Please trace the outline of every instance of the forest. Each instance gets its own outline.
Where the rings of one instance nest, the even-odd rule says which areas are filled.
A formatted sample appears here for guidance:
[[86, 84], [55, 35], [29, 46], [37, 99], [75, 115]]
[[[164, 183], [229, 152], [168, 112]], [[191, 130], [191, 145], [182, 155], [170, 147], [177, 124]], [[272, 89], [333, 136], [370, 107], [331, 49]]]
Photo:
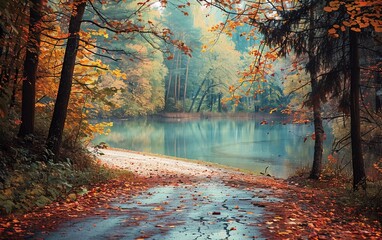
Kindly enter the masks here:
[[[0, 211], [4, 214], [27, 211], [46, 205], [69, 194], [84, 185], [105, 181], [119, 174], [98, 164], [88, 150], [95, 135], [110, 133], [112, 120], [172, 113], [196, 114], [210, 112], [222, 115], [245, 113], [288, 116], [294, 124], [313, 124], [314, 153], [308, 175], [309, 180], [321, 181], [326, 175], [349, 183], [354, 191], [373, 191], [373, 211], [380, 211], [382, 166], [382, 17], [382, 2], [373, 0], [338, 1], [334, 0], [258, 0], [254, 1], [212, 0], [69, 0], [1, 0], [0, 6]], [[326, 137], [323, 124], [330, 121], [334, 139], [328, 160], [323, 158], [323, 143]], [[343, 168], [350, 168], [350, 177], [343, 176]]]

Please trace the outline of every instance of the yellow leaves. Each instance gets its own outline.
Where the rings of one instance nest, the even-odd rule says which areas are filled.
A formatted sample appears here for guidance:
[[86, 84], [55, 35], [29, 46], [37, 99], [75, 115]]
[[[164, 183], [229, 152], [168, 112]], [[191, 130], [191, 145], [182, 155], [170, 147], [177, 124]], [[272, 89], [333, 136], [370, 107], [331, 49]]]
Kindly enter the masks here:
[[156, 211], [160, 211], [164, 210], [164, 207], [162, 206], [159, 206], [155, 207], [151, 210]]
[[201, 51], [202, 52], [206, 52], [207, 48], [207, 46], [205, 45], [203, 45]]
[[276, 108], [272, 108], [274, 109], [271, 109], [269, 113], [272, 114], [272, 113], [277, 111], [279, 109]]
[[114, 126], [112, 122], [100, 122], [102, 123], [90, 124], [88, 126], [89, 135], [92, 134], [101, 134], [108, 135], [106, 134], [110, 133], [110, 127]]
[[104, 29], [100, 29], [97, 31], [91, 31], [90, 34], [94, 36], [103, 36], [104, 38], [108, 38], [109, 36], [106, 30]]
[[124, 79], [125, 81], [127, 78], [127, 77], [126, 73], [122, 73], [120, 69], [116, 69], [112, 71], [112, 73], [115, 77]]

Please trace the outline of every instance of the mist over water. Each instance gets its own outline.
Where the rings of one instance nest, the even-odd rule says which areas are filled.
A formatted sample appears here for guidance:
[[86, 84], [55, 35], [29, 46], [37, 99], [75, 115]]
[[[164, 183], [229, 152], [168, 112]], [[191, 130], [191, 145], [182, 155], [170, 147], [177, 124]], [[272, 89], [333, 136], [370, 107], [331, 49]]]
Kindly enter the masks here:
[[[156, 119], [134, 119], [136, 120], [115, 121], [110, 134], [106, 136], [99, 136], [93, 141], [94, 145], [105, 141], [110, 147], [127, 149], [137, 151], [153, 153], [191, 159], [197, 159], [252, 171], [256, 174], [263, 173], [268, 166], [267, 172], [273, 176], [285, 178], [294, 173], [298, 168], [310, 165], [312, 161], [314, 141], [311, 136], [313, 132], [313, 124], [306, 124], [302, 125], [290, 124], [283, 125], [278, 123], [263, 125], [258, 120], [226, 119], [210, 119], [168, 122]], [[332, 134], [329, 126], [325, 127], [327, 138], [324, 143], [324, 160], [329, 153], [332, 141]]]

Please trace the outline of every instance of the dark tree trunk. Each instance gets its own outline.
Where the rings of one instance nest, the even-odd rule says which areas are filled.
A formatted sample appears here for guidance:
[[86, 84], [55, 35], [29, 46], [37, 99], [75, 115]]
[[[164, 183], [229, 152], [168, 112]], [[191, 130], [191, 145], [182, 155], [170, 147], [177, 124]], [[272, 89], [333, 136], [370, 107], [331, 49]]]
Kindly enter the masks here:
[[358, 33], [350, 30], [349, 32], [350, 58], [350, 80], [351, 84], [350, 91], [350, 106], [351, 128], [351, 136], [352, 156], [353, 178], [353, 189], [356, 190], [361, 186], [364, 189], [366, 189], [366, 177], [364, 165], [364, 161], [362, 151], [362, 147], [360, 125], [360, 108], [359, 104], [360, 96], [360, 69], [359, 60], [358, 37]]
[[218, 97], [218, 111], [219, 113], [222, 112], [222, 103], [221, 102], [222, 94], [223, 93], [219, 92]]
[[61, 75], [59, 87], [54, 109], [53, 115], [51, 123], [47, 140], [47, 147], [55, 156], [56, 161], [59, 154], [62, 138], [64, 126], [67, 114], [67, 110], [69, 102], [73, 78], [73, 74], [75, 65], [76, 56], [79, 45], [79, 33], [82, 19], [86, 5], [86, 1], [80, 0], [75, 0], [73, 4], [77, 7], [73, 11], [70, 21], [69, 26], [69, 37], [67, 43]]
[[[313, 110], [314, 128], [315, 141], [314, 148], [314, 152], [312, 168], [310, 174], [309, 179], [319, 179], [321, 174], [322, 168], [323, 146], [324, 136], [324, 132], [321, 115], [321, 104], [319, 94], [317, 90], [318, 86], [317, 75], [318, 68], [317, 63], [315, 60], [315, 52], [314, 42], [315, 34], [314, 30], [311, 30], [309, 33], [308, 43], [309, 59], [309, 65], [308, 69], [310, 74], [311, 92], [311, 102]], [[313, 8], [311, 8], [309, 13], [310, 17], [310, 29], [311, 29], [315, 29], [315, 25], [314, 21], [315, 17]]]
[[[313, 106], [314, 128], [315, 139], [314, 150], [314, 154], [313, 163], [309, 178], [312, 179], [319, 179], [322, 169], [322, 160], [323, 150], [324, 132], [321, 115], [321, 104], [319, 99], [317, 95], [312, 101]], [[312, 90], [318, 87], [313, 87], [313, 83], [312, 86]]]
[[193, 96], [192, 102], [190, 107], [188, 111], [189, 113], [191, 112], [197, 97], [199, 94], [206, 80], [206, 78], [204, 78], [201, 84], [200, 84], [198, 89], [195, 95], [196, 96]]
[[197, 107], [197, 112], [200, 112], [201, 107], [204, 100], [204, 99], [208, 93], [208, 89], [209, 90], [208, 88], [204, 93], [199, 102], [198, 109]]
[[41, 28], [42, 8], [45, 1], [43, 0], [31, 0], [30, 3], [31, 4], [30, 9], [29, 32], [25, 59], [24, 64], [22, 91], [21, 123], [18, 135], [22, 137], [29, 134], [33, 134], [34, 130], [35, 106], [35, 87], [37, 75], [38, 61], [40, 49], [41, 33]]
[[187, 95], [187, 89], [188, 79], [189, 69], [189, 65], [191, 57], [188, 57], [187, 60], [186, 68], [185, 79], [184, 85], [183, 100], [183, 111], [185, 111], [185, 107], [186, 103], [185, 103]]

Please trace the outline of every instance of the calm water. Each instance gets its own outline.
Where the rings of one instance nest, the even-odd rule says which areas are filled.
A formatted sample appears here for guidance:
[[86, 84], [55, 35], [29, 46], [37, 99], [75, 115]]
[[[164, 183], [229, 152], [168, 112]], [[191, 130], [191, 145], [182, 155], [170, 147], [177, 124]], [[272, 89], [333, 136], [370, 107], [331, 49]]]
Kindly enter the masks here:
[[[220, 119], [214, 119], [172, 122], [167, 122], [151, 119], [141, 119], [137, 120], [115, 121], [109, 136], [98, 136], [93, 143], [105, 142], [112, 147], [173, 156], [184, 158], [202, 160], [253, 171], [258, 174], [268, 168], [268, 173], [274, 176], [285, 178], [294, 172], [297, 168], [309, 165], [312, 161], [314, 140], [310, 137], [313, 132], [312, 124], [302, 125], [289, 124], [285, 125], [277, 124], [260, 125], [260, 121], [254, 120]], [[325, 159], [330, 149], [332, 136], [327, 127], [328, 138], [325, 142]]]

